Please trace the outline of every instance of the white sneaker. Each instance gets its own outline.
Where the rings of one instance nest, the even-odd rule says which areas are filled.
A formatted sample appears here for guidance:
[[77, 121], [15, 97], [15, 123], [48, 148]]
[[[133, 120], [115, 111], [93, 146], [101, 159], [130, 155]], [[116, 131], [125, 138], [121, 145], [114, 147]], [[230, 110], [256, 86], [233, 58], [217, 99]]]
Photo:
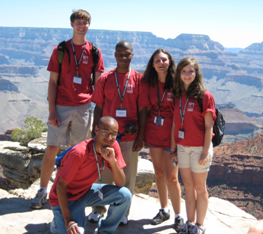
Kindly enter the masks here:
[[95, 229], [93, 234], [98, 234], [98, 228]]
[[50, 233], [55, 234], [59, 234], [59, 231], [56, 225], [55, 226], [54, 217], [52, 221], [50, 224]]
[[122, 226], [123, 226], [128, 224], [128, 220], [127, 216], [123, 216], [123, 217], [119, 225]]
[[88, 220], [92, 223], [98, 223], [98, 222], [103, 216], [104, 215], [96, 212], [91, 212], [88, 216]]

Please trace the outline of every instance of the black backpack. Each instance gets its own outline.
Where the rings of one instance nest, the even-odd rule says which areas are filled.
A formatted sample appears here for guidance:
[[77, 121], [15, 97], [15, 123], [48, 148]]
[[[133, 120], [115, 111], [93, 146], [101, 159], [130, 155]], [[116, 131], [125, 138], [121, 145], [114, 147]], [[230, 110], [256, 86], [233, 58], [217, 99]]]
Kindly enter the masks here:
[[[213, 133], [216, 135], [212, 138], [213, 147], [214, 147], [218, 146], [221, 142], [224, 135], [225, 126], [225, 122], [224, 118], [222, 114], [218, 108], [214, 108], [216, 109], [216, 115], [217, 117], [214, 123], [213, 129]], [[201, 110], [202, 113], [203, 111], [203, 101], [200, 97], [198, 100], [197, 98], [198, 105], [200, 106]]]
[[[58, 48], [58, 55], [59, 69], [58, 84], [59, 86], [60, 81], [61, 69], [63, 61], [64, 53], [65, 50], [68, 54], [69, 62], [70, 65], [70, 57], [68, 48], [66, 47], [66, 43], [67, 42], [63, 41], [59, 43]], [[93, 62], [92, 73], [91, 84], [94, 85], [95, 73], [95, 69], [98, 63], [99, 57], [99, 53], [97, 45], [93, 43], [90, 44], [92, 44], [92, 48]]]

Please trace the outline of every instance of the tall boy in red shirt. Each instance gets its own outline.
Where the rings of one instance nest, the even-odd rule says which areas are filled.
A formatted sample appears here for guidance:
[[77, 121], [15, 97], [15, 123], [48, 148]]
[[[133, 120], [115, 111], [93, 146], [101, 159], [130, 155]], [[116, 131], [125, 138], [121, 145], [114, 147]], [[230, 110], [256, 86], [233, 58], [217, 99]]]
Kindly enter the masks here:
[[[69, 53], [65, 50], [62, 64], [60, 78], [59, 76], [58, 45], [54, 50], [47, 69], [50, 73], [50, 77], [48, 89], [49, 114], [48, 123], [47, 149], [43, 158], [41, 168], [41, 175], [40, 188], [30, 205], [31, 208], [41, 208], [47, 199], [47, 188], [48, 182], [54, 169], [55, 158], [61, 145], [73, 145], [86, 139], [91, 125], [91, 105], [90, 101], [92, 92], [91, 77], [92, 69], [93, 65], [92, 46], [90, 42], [86, 40], [86, 34], [90, 26], [91, 16], [87, 11], [82, 10], [78, 10], [73, 12], [70, 18], [73, 31], [73, 37], [65, 43]], [[103, 58], [99, 49], [99, 60], [95, 72], [95, 85], [98, 78], [104, 70]]]

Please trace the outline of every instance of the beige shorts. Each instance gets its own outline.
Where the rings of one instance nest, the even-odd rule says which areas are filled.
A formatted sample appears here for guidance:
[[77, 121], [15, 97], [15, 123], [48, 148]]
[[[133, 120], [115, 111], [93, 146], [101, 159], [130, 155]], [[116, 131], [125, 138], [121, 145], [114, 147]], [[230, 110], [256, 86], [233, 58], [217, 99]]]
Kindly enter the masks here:
[[66, 106], [56, 105], [56, 110], [60, 120], [60, 127], [55, 127], [48, 122], [48, 126], [47, 145], [55, 146], [64, 145], [69, 145], [70, 142], [76, 144], [87, 139], [88, 134], [91, 126], [91, 115], [92, 111], [91, 104], [90, 102], [80, 106]]
[[178, 160], [179, 168], [191, 168], [191, 170], [195, 173], [201, 173], [209, 171], [210, 167], [212, 163], [213, 155], [213, 146], [211, 142], [208, 153], [209, 158], [208, 162], [204, 165], [201, 165], [198, 163], [203, 150], [203, 147], [190, 147], [179, 145], [177, 145], [178, 153]]

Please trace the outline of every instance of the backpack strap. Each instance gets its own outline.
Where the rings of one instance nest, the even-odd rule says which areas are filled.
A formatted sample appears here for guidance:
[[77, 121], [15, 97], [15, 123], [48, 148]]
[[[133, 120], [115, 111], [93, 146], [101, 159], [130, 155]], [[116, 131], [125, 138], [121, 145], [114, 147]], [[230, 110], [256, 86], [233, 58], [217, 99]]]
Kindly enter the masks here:
[[70, 57], [68, 48], [66, 47], [66, 43], [67, 42], [63, 41], [59, 43], [58, 48], [58, 56], [59, 68], [59, 72], [57, 84], [59, 85], [60, 83], [60, 79], [62, 66], [64, 55], [64, 53], [65, 49], [68, 54], [68, 58], [69, 62], [70, 65]]
[[94, 85], [95, 75], [95, 70], [97, 66], [99, 59], [99, 53], [97, 45], [95, 43], [91, 43], [92, 45], [92, 50], [93, 60], [92, 75], [91, 84]]

